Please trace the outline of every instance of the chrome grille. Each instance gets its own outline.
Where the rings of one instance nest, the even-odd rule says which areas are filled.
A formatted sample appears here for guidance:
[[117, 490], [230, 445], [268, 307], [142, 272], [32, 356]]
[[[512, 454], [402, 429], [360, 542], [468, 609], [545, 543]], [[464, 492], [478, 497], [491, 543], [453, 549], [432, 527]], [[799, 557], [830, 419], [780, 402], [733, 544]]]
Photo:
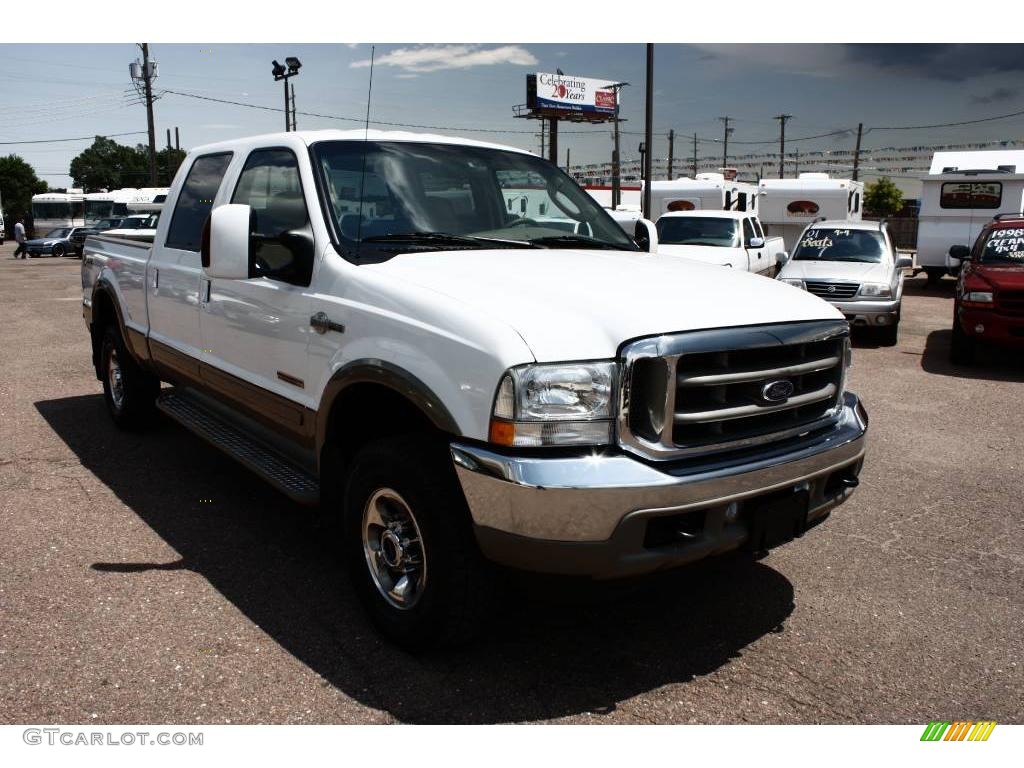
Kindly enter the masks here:
[[826, 299], [843, 300], [847, 300], [853, 298], [859, 290], [860, 284], [844, 282], [805, 280], [805, 285], [808, 292]]
[[1015, 291], [998, 291], [996, 298], [997, 305], [999, 309], [1009, 314], [1024, 314], [1024, 291]]
[[[783, 438], [828, 425], [837, 418], [844, 382], [849, 330], [844, 321], [825, 321], [682, 333], [634, 342], [623, 349], [619, 426], [619, 442], [628, 449], [651, 458], [666, 458], [742, 448]], [[782, 396], [770, 397], [773, 382], [783, 388]]]

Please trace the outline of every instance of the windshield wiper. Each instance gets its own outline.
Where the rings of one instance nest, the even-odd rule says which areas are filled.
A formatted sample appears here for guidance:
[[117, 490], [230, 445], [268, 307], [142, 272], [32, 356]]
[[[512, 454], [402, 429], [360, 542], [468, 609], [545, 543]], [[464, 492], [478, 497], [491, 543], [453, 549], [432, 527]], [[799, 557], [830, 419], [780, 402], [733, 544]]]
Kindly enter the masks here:
[[534, 247], [529, 242], [495, 238], [471, 236], [440, 232], [409, 232], [380, 235], [363, 238], [361, 243], [409, 243], [440, 246], [447, 245], [482, 247], [496, 244], [503, 247], [524, 248]]
[[544, 246], [556, 246], [564, 244], [568, 246], [580, 246], [598, 249], [604, 249], [609, 248], [619, 250], [632, 250], [625, 246], [616, 245], [585, 236], [577, 235], [562, 235], [558, 236], [546, 236], [529, 239], [529, 243]]

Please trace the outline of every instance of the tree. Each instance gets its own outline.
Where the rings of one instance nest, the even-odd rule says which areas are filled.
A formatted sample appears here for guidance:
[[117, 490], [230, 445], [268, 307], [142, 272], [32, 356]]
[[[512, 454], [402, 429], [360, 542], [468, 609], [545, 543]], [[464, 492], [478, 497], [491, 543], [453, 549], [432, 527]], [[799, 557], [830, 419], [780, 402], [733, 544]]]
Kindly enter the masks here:
[[[13, 223], [19, 218], [25, 218], [27, 222], [31, 217], [31, 196], [48, 190], [46, 182], [38, 178], [32, 166], [18, 156], [13, 154], [0, 158], [0, 191], [5, 217]], [[14, 228], [9, 225], [8, 232]]]
[[864, 208], [878, 216], [885, 217], [891, 216], [898, 212], [903, 207], [903, 195], [899, 188], [887, 177], [883, 176], [875, 182], [866, 185], [864, 193]]
[[146, 157], [135, 148], [123, 145], [103, 136], [96, 136], [92, 145], [77, 156], [71, 160], [69, 172], [76, 186], [88, 191], [143, 186], [148, 177]]
[[[133, 147], [120, 144], [103, 136], [96, 136], [94, 143], [71, 161], [69, 174], [77, 186], [89, 191], [108, 190], [130, 187], [142, 187], [149, 186], [148, 146], [140, 144]], [[174, 174], [186, 155], [185, 151], [166, 147], [157, 153], [157, 186], [169, 186]]]

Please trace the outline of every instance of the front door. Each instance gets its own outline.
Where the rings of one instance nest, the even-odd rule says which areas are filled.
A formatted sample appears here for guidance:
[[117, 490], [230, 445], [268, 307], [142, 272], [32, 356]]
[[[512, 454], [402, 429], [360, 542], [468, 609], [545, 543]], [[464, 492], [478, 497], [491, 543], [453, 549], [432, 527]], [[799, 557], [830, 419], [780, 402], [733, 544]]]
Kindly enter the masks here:
[[759, 273], [768, 269], [767, 259], [764, 254], [765, 250], [764, 245], [759, 248], [750, 248], [749, 244], [752, 238], [759, 237], [763, 239], [763, 233], [759, 233], [759, 228], [755, 228], [755, 220], [746, 217], [743, 221], [743, 234], [749, 262], [749, 270], [755, 273]]
[[311, 299], [308, 293], [314, 261], [313, 237], [296, 157], [290, 148], [257, 149], [249, 155], [230, 199], [232, 203], [249, 205], [253, 212], [252, 251], [257, 276], [242, 280], [200, 277], [200, 321], [203, 343], [203, 377], [213, 389], [291, 432], [302, 432], [302, 406], [316, 407], [310, 396], [307, 350], [310, 331]]

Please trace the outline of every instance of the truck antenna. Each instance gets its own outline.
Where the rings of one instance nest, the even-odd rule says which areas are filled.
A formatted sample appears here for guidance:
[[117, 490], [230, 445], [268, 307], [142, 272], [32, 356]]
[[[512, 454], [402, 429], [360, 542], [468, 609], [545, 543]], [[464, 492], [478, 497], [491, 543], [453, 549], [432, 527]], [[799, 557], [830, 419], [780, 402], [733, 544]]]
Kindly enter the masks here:
[[360, 187], [357, 232], [356, 257], [358, 261], [359, 252], [361, 245], [361, 232], [363, 216], [363, 202], [367, 151], [366, 146], [368, 139], [368, 132], [370, 120], [370, 115], [372, 92], [372, 83], [375, 46], [371, 46], [371, 53], [368, 92], [366, 116], [364, 131], [364, 142], [362, 150], [362, 166], [360, 180]]

